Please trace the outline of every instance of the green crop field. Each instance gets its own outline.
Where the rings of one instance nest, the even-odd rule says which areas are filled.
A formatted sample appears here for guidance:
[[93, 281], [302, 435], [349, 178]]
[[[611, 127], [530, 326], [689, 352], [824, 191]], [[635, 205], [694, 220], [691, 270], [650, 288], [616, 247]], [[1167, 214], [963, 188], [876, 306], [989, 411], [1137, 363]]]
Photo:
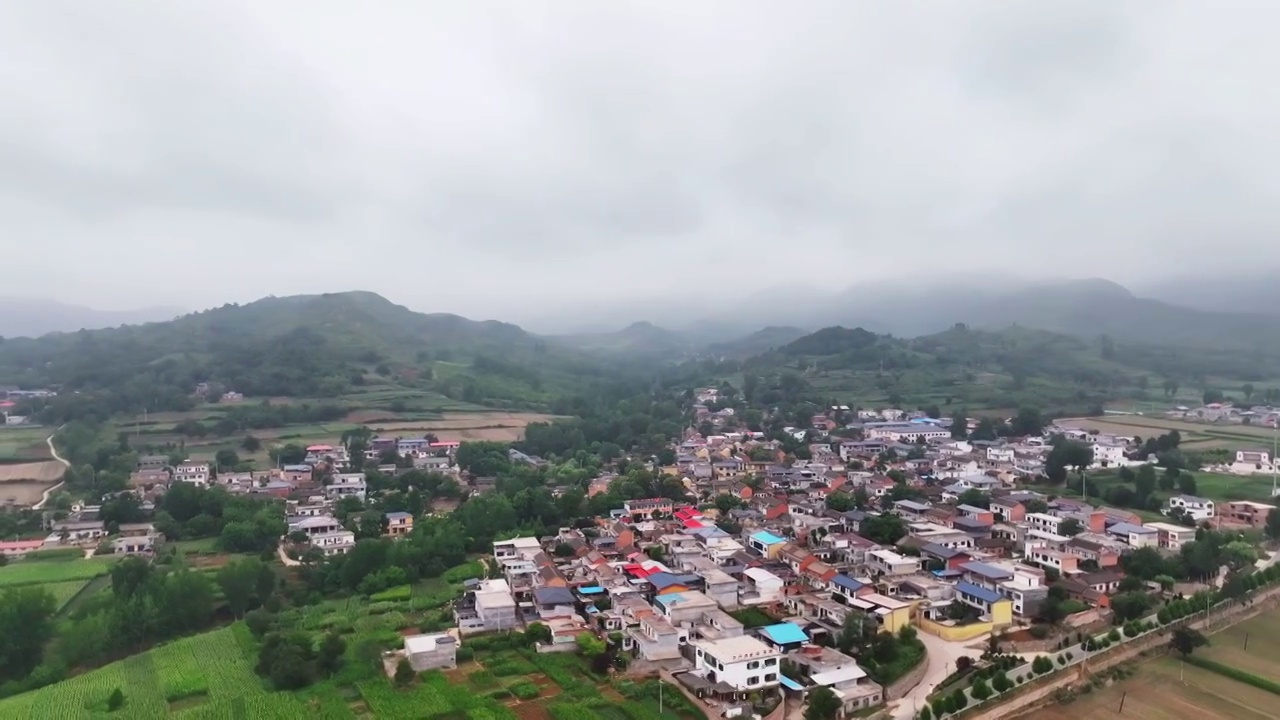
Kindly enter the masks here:
[[237, 639], [237, 634], [249, 632], [242, 626], [234, 626], [178, 641], [44, 688], [0, 701], [0, 717], [18, 719], [57, 718], [64, 719], [104, 716], [108, 697], [114, 689], [120, 688], [125, 696], [125, 705], [115, 716], [141, 719], [162, 718], [305, 718], [315, 715], [301, 698], [288, 693], [268, 692], [252, 670], [254, 659], [245, 652], [246, 643]]
[[[1054, 704], [1036, 711], [1028, 716], [1032, 720], [1076, 720], [1109, 717], [1137, 720], [1181, 720], [1189, 717], [1198, 720], [1265, 720], [1276, 718], [1277, 697], [1267, 692], [1190, 665], [1182, 667], [1175, 658], [1163, 658], [1141, 664], [1135, 676], [1081, 696], [1066, 704]], [[1118, 712], [1123, 698], [1123, 713]]]
[[44, 585], [78, 581], [84, 582], [108, 572], [117, 558], [113, 557], [96, 557], [91, 559], [48, 561], [24, 559], [0, 568], [0, 588], [34, 585]]
[[62, 608], [88, 584], [89, 580], [76, 580], [70, 581], [44, 584], [39, 586], [52, 594], [58, 609]]
[[1280, 683], [1280, 610], [1273, 610], [1214, 634], [1210, 638], [1211, 645], [1196, 653], [1207, 658]]

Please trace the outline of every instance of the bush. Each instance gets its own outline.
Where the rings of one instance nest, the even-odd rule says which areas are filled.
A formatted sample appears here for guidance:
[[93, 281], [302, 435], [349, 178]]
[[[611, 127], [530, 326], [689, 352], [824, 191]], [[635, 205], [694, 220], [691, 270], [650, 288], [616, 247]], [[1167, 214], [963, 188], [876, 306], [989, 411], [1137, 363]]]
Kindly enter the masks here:
[[1057, 664], [1060, 666], [1065, 666], [1066, 662], [1067, 662], [1065, 656], [1059, 655], [1057, 658]]
[[528, 681], [515, 684], [509, 688], [512, 695], [521, 700], [530, 700], [539, 696], [539, 689], [537, 685]]
[[1045, 639], [1050, 633], [1050, 628], [1045, 625], [1034, 625], [1030, 628], [1029, 632], [1035, 639]]
[[1002, 693], [1007, 691], [1015, 685], [1004, 672], [998, 672], [993, 678], [991, 684], [992, 688], [998, 693]]
[[979, 679], [971, 686], [971, 693], [974, 698], [980, 702], [984, 701], [992, 696], [992, 692], [991, 687], [987, 684], [985, 680]]
[[110, 713], [118, 710], [124, 705], [125, 699], [124, 695], [121, 689], [118, 687], [113, 690], [108, 699], [107, 708]]
[[410, 600], [412, 595], [412, 588], [408, 585], [400, 585], [380, 591], [369, 596], [371, 602], [401, 602]]
[[458, 648], [455, 653], [456, 661], [460, 663], [471, 661], [474, 657], [474, 650], [469, 645]]
[[918, 720], [933, 720], [933, 714], [930, 709], [930, 708], [927, 704], [923, 707], [922, 707], [918, 715]]
[[1113, 643], [1118, 642], [1122, 639], [1118, 630], [1113, 627], [1106, 637], [1108, 641]]
[[968, 700], [963, 689], [956, 689], [950, 696], [950, 703], [954, 710], [954, 712], [958, 712], [967, 706]]
[[1068, 651], [1064, 655], [1068, 662], [1074, 659], [1074, 656], [1072, 652]]

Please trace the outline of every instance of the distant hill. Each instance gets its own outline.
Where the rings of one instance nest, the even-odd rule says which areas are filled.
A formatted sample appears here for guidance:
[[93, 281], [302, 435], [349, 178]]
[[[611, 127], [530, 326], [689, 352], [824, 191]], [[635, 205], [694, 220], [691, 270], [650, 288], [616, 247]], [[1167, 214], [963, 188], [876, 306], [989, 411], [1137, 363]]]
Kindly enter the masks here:
[[547, 339], [562, 346], [590, 353], [631, 357], [679, 359], [693, 349], [692, 341], [682, 334], [660, 327], [648, 322], [640, 321], [614, 332], [592, 333], [552, 336]]
[[1246, 271], [1226, 277], [1183, 276], [1149, 281], [1136, 286], [1135, 291], [1140, 295], [1164, 302], [1203, 311], [1268, 315], [1280, 315], [1280, 284], [1276, 280], [1277, 272], [1274, 268], [1258, 271]]
[[366, 376], [375, 375], [392, 382], [434, 390], [460, 400], [513, 407], [545, 408], [557, 393], [605, 372], [599, 362], [526, 332], [517, 326], [493, 321], [474, 321], [454, 315], [416, 313], [368, 291], [305, 296], [271, 297], [243, 305], [229, 305], [159, 323], [0, 341], [0, 382], [84, 391], [87, 397], [105, 398], [110, 411], [180, 408], [191, 403], [190, 395], [197, 383], [206, 382], [251, 396], [281, 396], [333, 399], [364, 383]]
[[785, 326], [769, 326], [733, 340], [711, 344], [707, 349], [708, 353], [714, 356], [733, 358], [748, 358], [788, 344], [806, 335], [806, 331], [797, 327]]
[[1114, 282], [1096, 279], [1016, 285], [1010, 289], [963, 286], [928, 293], [900, 291], [893, 294], [847, 293], [823, 315], [835, 324], [866, 327], [876, 331], [911, 337], [940, 332], [958, 323], [977, 328], [997, 330], [1015, 325], [1089, 338], [1105, 335], [1128, 342], [1169, 346], [1196, 346], [1202, 348], [1260, 349], [1280, 352], [1280, 317], [1244, 312], [1210, 312], [1137, 296]]
[[52, 299], [21, 297], [2, 297], [0, 301], [0, 337], [35, 337], [54, 332], [72, 332], [84, 329], [96, 329], [169, 320], [181, 315], [186, 311], [172, 307], [151, 307], [125, 311], [107, 311], [63, 303]]
[[906, 403], [913, 406], [929, 403], [976, 408], [994, 405], [1006, 408], [1023, 404], [1081, 412], [1122, 396], [1140, 394], [1148, 388], [1159, 388], [1161, 373], [1153, 364], [1159, 357], [1182, 372], [1200, 356], [1163, 352], [1148, 353], [1147, 345], [1131, 352], [1113, 343], [1018, 326], [992, 331], [957, 325], [942, 332], [913, 338], [901, 338], [874, 333], [862, 328], [828, 327], [741, 362], [733, 371], [766, 380], [756, 385], [781, 392], [780, 378], [792, 375], [787, 385], [793, 391], [799, 381], [809, 387], [809, 398], [836, 399], [849, 404]]

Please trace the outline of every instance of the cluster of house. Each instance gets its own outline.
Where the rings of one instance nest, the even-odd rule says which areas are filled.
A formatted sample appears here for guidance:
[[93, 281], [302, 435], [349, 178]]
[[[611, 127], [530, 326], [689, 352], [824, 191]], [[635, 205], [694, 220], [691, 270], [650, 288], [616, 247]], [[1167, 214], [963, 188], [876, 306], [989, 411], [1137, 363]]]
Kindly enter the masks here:
[[[20, 556], [36, 550], [72, 546], [96, 546], [111, 537], [110, 551], [115, 554], [152, 555], [160, 536], [151, 522], [121, 523], [112, 537], [111, 529], [101, 517], [101, 506], [76, 503], [64, 518], [55, 520], [50, 512], [45, 514], [50, 518], [45, 522], [50, 533], [42, 540], [23, 540], [0, 543], [0, 553], [9, 556]], [[154, 504], [149, 501], [143, 501], [140, 510], [149, 517], [154, 510]]]
[[1237, 407], [1231, 403], [1209, 403], [1196, 408], [1185, 406], [1179, 406], [1164, 413], [1167, 418], [1192, 422], [1218, 424], [1248, 424], [1275, 427], [1280, 420], [1280, 408], [1260, 405], [1254, 405], [1247, 407]]
[[[825, 500], [831, 491], [862, 486], [878, 495], [883, 483], [877, 476], [840, 470], [835, 476], [810, 468], [773, 475], [754, 488], [740, 483], [727, 489], [745, 502], [724, 515], [663, 498], [631, 500], [587, 529], [562, 529], [554, 536], [495, 541], [492, 552], [501, 575], [471, 582], [455, 609], [459, 635], [508, 630], [540, 622], [552, 631], [546, 649], [571, 648], [582, 631], [621, 634], [621, 647], [637, 659], [674, 671], [678, 680], [699, 696], [732, 699], [768, 687], [804, 693], [816, 686], [831, 687], [849, 712], [880, 704], [885, 693], [852, 658], [820, 642], [839, 633], [850, 616], [890, 633], [912, 624], [948, 639], [965, 639], [1035, 618], [1055, 582], [1074, 600], [1105, 611], [1124, 576], [1119, 559], [1137, 547], [1174, 551], [1195, 538], [1195, 528], [1169, 522], [1146, 523], [1132, 512], [1017, 491], [988, 475], [964, 476], [922, 500], [899, 500], [878, 511], [827, 509]], [[1198, 498], [1180, 496], [1184, 511], [1259, 527], [1271, 507], [1256, 503], [1224, 503], [1226, 512]], [[880, 513], [900, 516], [908, 533], [892, 545], [878, 544], [863, 534]], [[766, 611], [776, 623], [748, 629], [731, 612], [753, 606]], [[958, 503], [956, 495], [972, 488], [982, 492], [986, 507]]]
[[[657, 498], [632, 500], [588, 530], [561, 529], [557, 535], [542, 538], [526, 537], [494, 542], [493, 556], [501, 577], [472, 581], [454, 609], [460, 635], [514, 629], [538, 621], [550, 630], [551, 638], [540, 650], [574, 649], [578, 635], [589, 632], [620, 636], [620, 648], [640, 662], [674, 671], [678, 680], [699, 696], [733, 700], [762, 689], [782, 687], [800, 692], [819, 685], [831, 688], [850, 712], [882, 703], [884, 689], [872, 681], [854, 658], [822, 645], [821, 638], [838, 633], [850, 613], [889, 633], [909, 624], [909, 603], [882, 595], [836, 569], [849, 564], [834, 555], [827, 561], [800, 559], [788, 552], [799, 548], [792, 542], [765, 530], [739, 535], [727, 533], [696, 509]], [[775, 623], [750, 629], [730, 613], [748, 607], [763, 607], [781, 618]]]

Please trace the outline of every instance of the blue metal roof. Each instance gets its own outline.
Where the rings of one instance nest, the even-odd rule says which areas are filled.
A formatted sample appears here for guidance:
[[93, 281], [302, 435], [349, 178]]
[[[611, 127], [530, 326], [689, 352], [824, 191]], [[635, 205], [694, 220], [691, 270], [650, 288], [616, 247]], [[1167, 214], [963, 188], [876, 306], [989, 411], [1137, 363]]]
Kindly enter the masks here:
[[798, 626], [791, 623], [780, 623], [760, 628], [760, 632], [775, 643], [780, 644], [802, 643], [808, 641], [808, 635]]
[[968, 571], [992, 579], [1008, 579], [1013, 577], [1013, 573], [1009, 571], [986, 563], [976, 562], [966, 562], [959, 567], [963, 570]]
[[586, 595], [603, 593], [606, 590], [600, 586], [584, 586], [577, 589], [579, 593]]
[[779, 683], [787, 689], [795, 691], [803, 691], [804, 687], [789, 677], [779, 674]]
[[751, 539], [755, 540], [768, 545], [780, 543], [784, 543], [785, 539], [767, 531], [760, 531], [750, 535]]
[[977, 598], [988, 603], [993, 603], [1003, 598], [999, 593], [967, 582], [961, 582], [956, 585], [956, 590], [961, 593]]
[[865, 587], [865, 584], [843, 574], [838, 574], [830, 581], [835, 585], [855, 592]]

